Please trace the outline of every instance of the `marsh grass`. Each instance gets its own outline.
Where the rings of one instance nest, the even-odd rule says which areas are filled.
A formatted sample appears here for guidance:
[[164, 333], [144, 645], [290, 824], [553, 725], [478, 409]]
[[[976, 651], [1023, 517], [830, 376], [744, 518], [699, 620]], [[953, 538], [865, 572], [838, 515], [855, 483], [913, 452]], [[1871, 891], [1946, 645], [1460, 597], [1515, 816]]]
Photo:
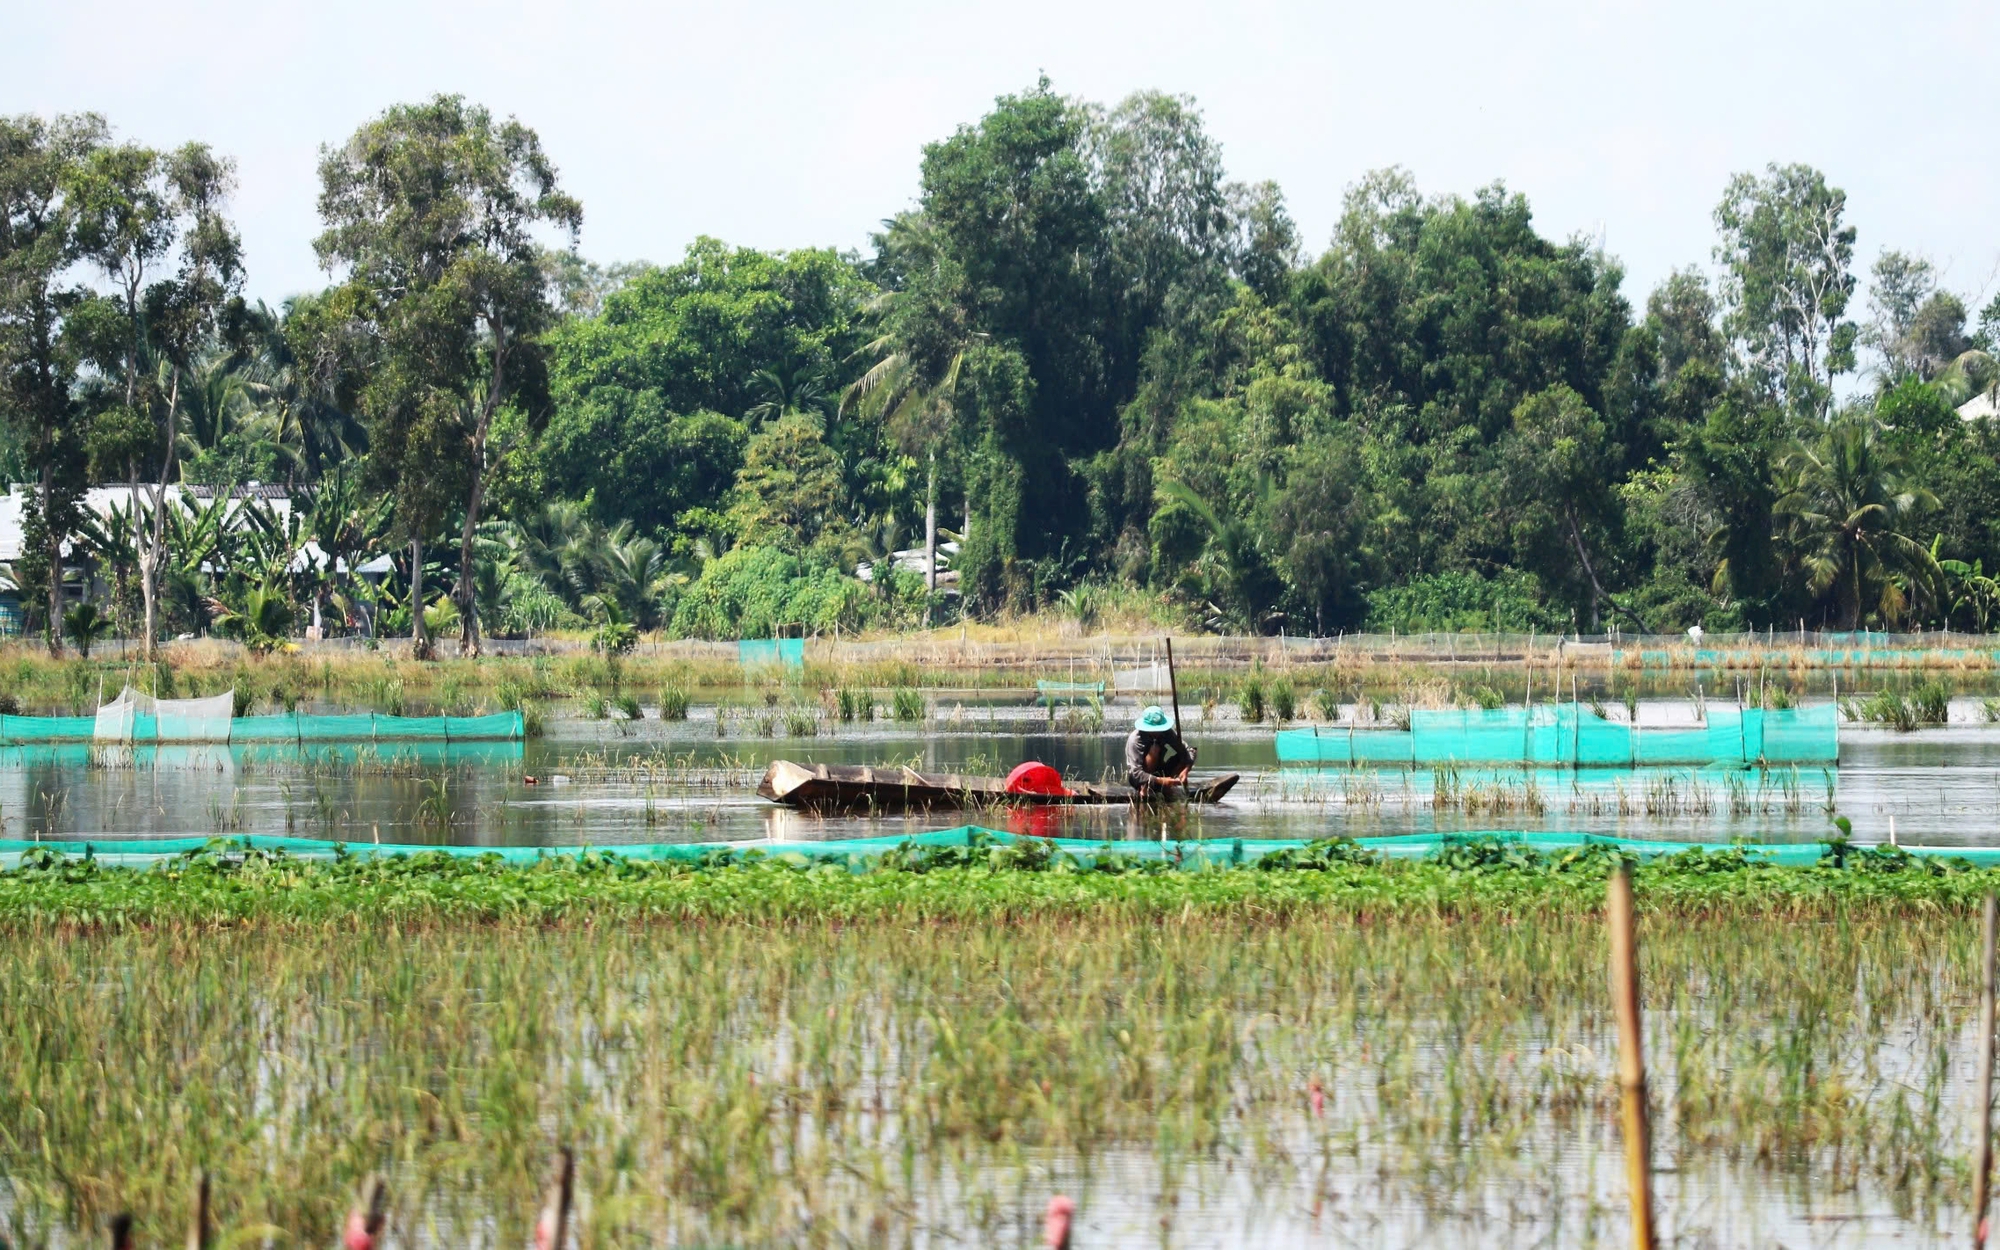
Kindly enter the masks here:
[[891, 698], [891, 711], [893, 719], [900, 723], [915, 723], [923, 721], [926, 715], [926, 706], [923, 696], [915, 690], [906, 686], [898, 686], [893, 692]]
[[[1091, 1210], [1125, 1210], [1165, 1239], [1206, 1200], [1235, 1195], [1237, 1228], [1345, 1192], [1355, 1205], [1394, 1201], [1446, 1221], [1490, 1187], [1569, 1194], [1579, 1153], [1615, 1153], [1616, 1088], [1596, 859], [1542, 865], [1501, 843], [1466, 843], [1445, 863], [1387, 867], [1356, 861], [1333, 842], [1272, 873], [1066, 874], [974, 866], [863, 874], [762, 867], [636, 875], [588, 859], [518, 871], [461, 865], [441, 877], [415, 864], [323, 869], [249, 857], [228, 872], [190, 862], [145, 924], [105, 926], [123, 879], [69, 863], [0, 876], [0, 1116], [7, 1129], [5, 1208], [15, 1243], [75, 1243], [124, 1208], [156, 1239], [182, 1226], [190, 1175], [211, 1171], [223, 1235], [269, 1224], [295, 1243], [327, 1243], [360, 1177], [377, 1169], [393, 1177], [394, 1224], [442, 1244], [523, 1243], [549, 1151], [558, 1140], [577, 1150], [581, 1245], [1025, 1242], [1026, 1216], [1058, 1182]], [[1728, 1207], [1854, 1193], [1904, 1216], [1962, 1209], [1971, 1141], [1965, 1037], [1978, 990], [1970, 909], [1983, 874], [1751, 869], [1720, 855], [1640, 872], [1648, 1041], [1662, 1182], [1740, 1167], [1742, 1191], [1705, 1200]], [[347, 905], [316, 908], [306, 900], [331, 876], [346, 881]], [[1326, 1118], [1314, 1120], [1303, 1094], [1312, 1077], [1327, 1088]]]

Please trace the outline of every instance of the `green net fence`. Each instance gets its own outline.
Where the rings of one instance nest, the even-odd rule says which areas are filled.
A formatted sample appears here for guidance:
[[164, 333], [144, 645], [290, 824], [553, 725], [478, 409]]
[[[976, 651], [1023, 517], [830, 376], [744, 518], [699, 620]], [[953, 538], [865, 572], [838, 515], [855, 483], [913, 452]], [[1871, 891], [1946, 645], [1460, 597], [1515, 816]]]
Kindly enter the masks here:
[[739, 661], [745, 667], [769, 666], [782, 664], [793, 667], [804, 667], [804, 641], [801, 637], [788, 639], [740, 640], [737, 645]]
[[162, 743], [263, 744], [302, 744], [332, 742], [442, 742], [517, 741], [524, 737], [524, 721], [518, 710], [474, 717], [397, 717], [371, 714], [327, 715], [300, 713], [239, 717], [171, 713], [163, 701], [157, 714], [111, 704], [94, 717], [0, 716], [0, 746], [26, 746], [62, 743], [139, 746]]
[[[467, 847], [406, 844], [344, 844], [305, 838], [255, 836], [218, 840], [194, 838], [46, 842], [0, 841], [0, 870], [15, 867], [24, 852], [51, 845], [69, 854], [88, 855], [109, 866], [146, 867], [181, 855], [216, 848], [280, 852], [302, 858], [329, 859], [343, 853], [351, 856], [441, 854], [462, 857], [493, 856], [510, 863], [533, 863], [553, 856], [595, 854], [639, 860], [700, 863], [726, 853], [733, 859], [760, 856], [805, 864], [825, 862], [862, 870], [886, 852], [908, 848], [951, 848], [1014, 844], [1025, 839], [1017, 835], [970, 825], [953, 829], [900, 836], [803, 842], [771, 840], [692, 843], [657, 843], [595, 847]], [[1689, 851], [1735, 851], [1778, 866], [1810, 866], [1830, 854], [1825, 843], [1758, 844], [1666, 842], [1577, 833], [1492, 831], [1454, 834], [1415, 834], [1355, 839], [1360, 847], [1388, 859], [1408, 860], [1434, 857], [1452, 847], [1501, 840], [1547, 856], [1593, 847], [1611, 848], [1642, 860]], [[1212, 839], [1196, 841], [1103, 841], [1038, 838], [1088, 864], [1105, 855], [1127, 860], [1163, 862], [1189, 869], [1244, 866], [1275, 852], [1299, 850], [1311, 844], [1299, 839]], [[2000, 848], [1903, 847], [1909, 854], [1963, 861], [1977, 867], [2000, 867]]]
[[1279, 762], [1329, 765], [1427, 767], [1454, 764], [1517, 764], [1582, 767], [1832, 764], [1838, 760], [1838, 710], [1831, 704], [1780, 710], [1713, 710], [1701, 725], [1649, 727], [1610, 719], [1574, 704], [1526, 708], [1426, 710], [1412, 711], [1408, 730], [1329, 726], [1280, 731], [1274, 738]]

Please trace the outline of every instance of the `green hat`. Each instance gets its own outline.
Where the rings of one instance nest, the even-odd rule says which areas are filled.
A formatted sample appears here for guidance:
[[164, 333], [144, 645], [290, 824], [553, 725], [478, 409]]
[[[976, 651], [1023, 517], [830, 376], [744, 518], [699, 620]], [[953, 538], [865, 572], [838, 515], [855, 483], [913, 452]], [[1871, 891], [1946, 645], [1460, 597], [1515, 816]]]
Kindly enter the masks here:
[[1136, 722], [1137, 729], [1143, 732], [1161, 733], [1171, 731], [1173, 727], [1173, 721], [1161, 707], [1154, 705], [1146, 707]]

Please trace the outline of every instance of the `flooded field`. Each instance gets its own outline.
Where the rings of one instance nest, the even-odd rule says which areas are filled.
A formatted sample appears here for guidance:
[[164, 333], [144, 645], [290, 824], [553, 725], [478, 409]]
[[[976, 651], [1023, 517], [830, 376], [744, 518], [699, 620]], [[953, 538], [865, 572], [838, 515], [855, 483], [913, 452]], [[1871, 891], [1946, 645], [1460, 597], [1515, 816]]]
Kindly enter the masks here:
[[[1595, 916], [1554, 911], [1526, 918], [1412, 918], [1358, 926], [1331, 914], [1280, 921], [1196, 913], [1165, 922], [1107, 914], [990, 926], [825, 925], [317, 926], [279, 931], [144, 932], [35, 943], [1, 939], [0, 1211], [17, 1244], [85, 1245], [111, 1211], [133, 1209], [146, 1229], [178, 1231], [193, 1167], [213, 1171], [222, 1228], [333, 1229], [358, 1176], [390, 1159], [396, 1245], [523, 1245], [552, 1138], [578, 1151], [581, 1246], [1036, 1245], [1041, 1206], [1056, 1192], [1079, 1202], [1081, 1245], [1616, 1245], [1626, 1241], [1603, 935]], [[1644, 927], [1663, 1245], [1847, 1246], [1963, 1240], [1976, 976], [1964, 926], [1935, 915], [1792, 925], [1715, 919]]]
[[[178, 1228], [192, 1167], [215, 1171], [225, 1228], [333, 1229], [359, 1175], [391, 1158], [396, 1246], [521, 1245], [553, 1139], [579, 1152], [582, 1246], [1031, 1245], [1052, 1193], [1079, 1201], [1078, 1245], [1612, 1245], [1627, 1240], [1603, 934], [1594, 914], [1440, 915], [1423, 909], [1361, 926], [1334, 914], [1059, 918], [996, 925], [740, 924], [450, 927], [325, 924], [285, 930], [0, 935], [0, 1101], [0, 1225], [16, 1244], [95, 1245], [107, 1214], [129, 1206], [154, 1231]], [[398, 748], [0, 749], [0, 837], [69, 840], [276, 833], [347, 841], [529, 846], [882, 836], [982, 821], [1027, 833], [1113, 839], [1161, 836], [1131, 810], [818, 818], [773, 808], [751, 790], [772, 758], [997, 774], [1030, 757], [1093, 781], [1117, 770], [1125, 707], [1035, 709], [1020, 694], [931, 692], [918, 720], [848, 721], [773, 705], [694, 706], [684, 721], [555, 718], [530, 742]], [[1663, 1244], [1691, 1247], [1929, 1245], [1964, 1239], [1971, 1135], [1976, 922], [1947, 913], [1847, 914], [1836, 910], [1796, 917], [1649, 919], [1643, 935]], [[2000, 846], [2000, 734], [1980, 700], [1959, 699], [1944, 726], [1908, 733], [1844, 722], [1834, 769], [1336, 769], [1276, 766], [1271, 732], [1217, 707], [1188, 717], [1203, 769], [1246, 775], [1225, 804], [1169, 817], [1173, 837], [1317, 837], [1457, 830], [1580, 830], [1677, 841], [1817, 841], [1843, 816], [1862, 842]], [[1635, 700], [1644, 724], [1687, 717], [1686, 700]]]

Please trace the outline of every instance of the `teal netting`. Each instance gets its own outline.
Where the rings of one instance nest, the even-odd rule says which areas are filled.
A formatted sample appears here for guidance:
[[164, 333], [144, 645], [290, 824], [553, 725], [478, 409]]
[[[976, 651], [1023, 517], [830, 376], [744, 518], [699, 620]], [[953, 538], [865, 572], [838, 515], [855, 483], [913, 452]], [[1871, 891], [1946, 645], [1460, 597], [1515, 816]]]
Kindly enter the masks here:
[[239, 745], [334, 742], [443, 742], [518, 741], [524, 737], [524, 722], [518, 710], [477, 717], [397, 717], [368, 714], [346, 715], [287, 714], [219, 719], [170, 714], [164, 702], [157, 717], [129, 705], [108, 705], [94, 717], [46, 717], [0, 716], [0, 745], [17, 746], [69, 743], [130, 746], [195, 742]]
[[72, 717], [0, 716], [0, 745], [29, 745], [46, 743], [89, 742], [93, 740], [96, 724], [96, 716]]
[[1522, 708], [1413, 711], [1409, 730], [1317, 727], [1280, 731], [1274, 740], [1279, 762], [1361, 766], [1402, 765], [1425, 767], [1452, 764], [1523, 764], [1580, 767], [1684, 766], [1837, 763], [1838, 754], [1837, 709], [1831, 704], [1780, 710], [1712, 710], [1702, 726], [1650, 728], [1612, 720], [1573, 704]]
[[[640, 860], [698, 862], [722, 850], [740, 856], [751, 852], [802, 863], [827, 862], [860, 868], [887, 851], [907, 846], [946, 848], [973, 845], [978, 838], [1005, 845], [1022, 840], [1016, 835], [970, 825], [954, 829], [901, 836], [810, 842], [763, 840], [711, 843], [662, 843], [597, 847], [462, 847], [403, 844], [345, 844], [344, 853], [357, 856], [438, 853], [464, 857], [495, 856], [511, 863], [531, 863], [554, 856], [590, 853]], [[1452, 845], [1499, 839], [1548, 855], [1594, 846], [1612, 847], [1643, 860], [1697, 849], [1710, 852], [1734, 850], [1780, 866], [1806, 866], [1819, 862], [1827, 852], [1822, 843], [1756, 845], [1649, 841], [1590, 834], [1496, 831], [1455, 834], [1416, 834], [1356, 839], [1359, 846], [1392, 859], [1415, 859], [1433, 856]], [[1104, 853], [1127, 859], [1163, 861], [1190, 868], [1245, 865], [1273, 852], [1303, 848], [1306, 840], [1228, 839], [1171, 842], [1047, 839], [1058, 849], [1089, 863]], [[51, 845], [71, 854], [89, 854], [105, 865], [139, 867], [218, 845], [209, 839], [176, 839], [48, 842], [0, 841], [0, 869], [16, 867], [22, 852]], [[228, 839], [225, 847], [277, 851], [303, 858], [330, 859], [343, 844], [304, 838], [253, 836]], [[1977, 867], [2000, 867], [2000, 848], [1904, 847], [1911, 854], [1963, 860]]]
[[804, 641], [801, 637], [792, 639], [738, 640], [739, 662], [745, 667], [782, 664], [794, 667], [802, 667], [804, 663]]

